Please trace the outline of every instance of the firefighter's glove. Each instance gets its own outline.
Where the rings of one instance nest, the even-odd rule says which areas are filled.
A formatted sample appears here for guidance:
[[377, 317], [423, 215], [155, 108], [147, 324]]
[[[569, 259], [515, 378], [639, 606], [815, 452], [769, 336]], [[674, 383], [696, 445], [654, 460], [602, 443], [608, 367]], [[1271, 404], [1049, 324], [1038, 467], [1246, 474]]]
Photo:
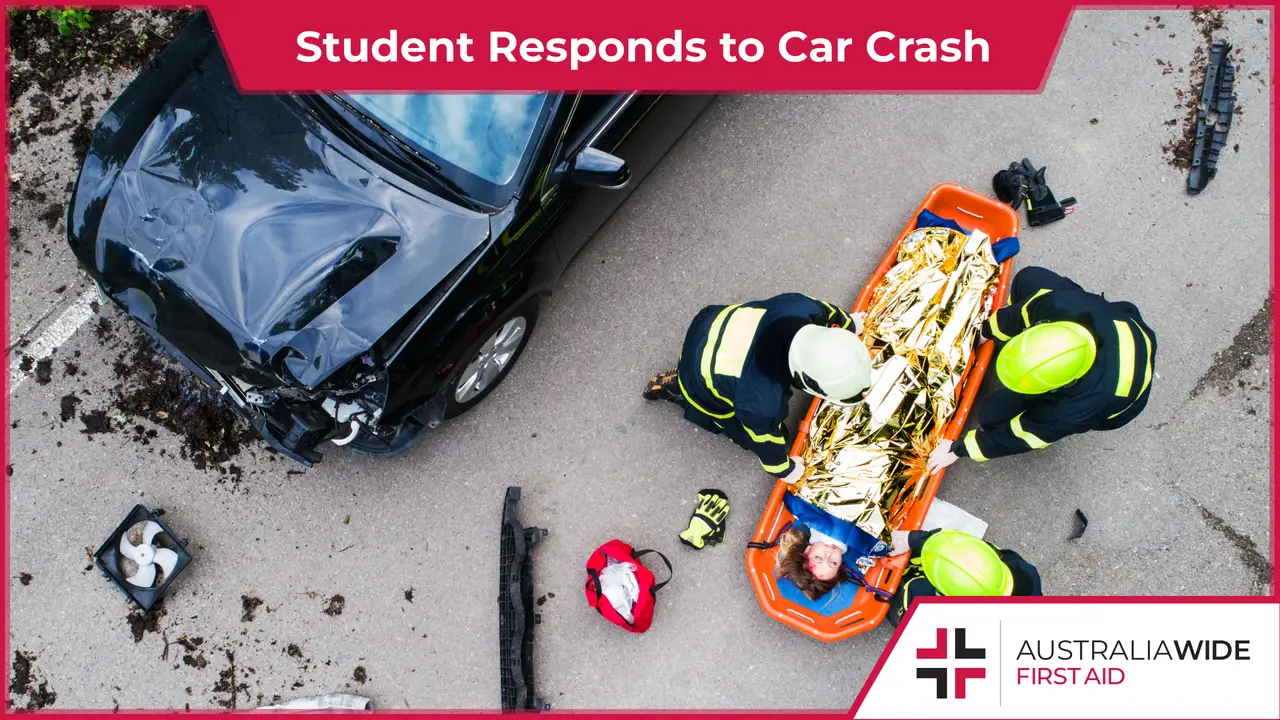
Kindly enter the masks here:
[[888, 555], [892, 557], [904, 554], [910, 551], [909, 538], [911, 532], [900, 530], [893, 530], [891, 534], [892, 548]]
[[792, 466], [792, 470], [780, 479], [785, 483], [793, 485], [797, 482], [802, 479], [806, 471], [805, 465], [801, 457], [792, 456], [790, 459]]
[[950, 444], [944, 444], [937, 447], [931, 452], [926, 465], [927, 471], [931, 474], [956, 462], [959, 458], [952, 450]]
[[696, 549], [703, 549], [707, 544], [714, 545], [719, 543], [725, 538], [725, 523], [730, 507], [728, 497], [719, 489], [705, 489], [698, 492], [698, 503], [690, 519], [688, 528], [679, 534], [680, 542]]
[[858, 312], [851, 315], [854, 333], [860, 337], [862, 337], [864, 329], [866, 314], [865, 312]]

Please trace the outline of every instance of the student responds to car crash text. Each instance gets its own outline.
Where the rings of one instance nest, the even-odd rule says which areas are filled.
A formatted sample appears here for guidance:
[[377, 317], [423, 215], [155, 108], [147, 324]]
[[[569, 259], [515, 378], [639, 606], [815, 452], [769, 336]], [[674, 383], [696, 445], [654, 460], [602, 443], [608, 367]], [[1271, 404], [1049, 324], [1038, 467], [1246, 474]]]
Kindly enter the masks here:
[[[663, 38], [632, 37], [628, 38], [520, 38], [508, 31], [489, 32], [488, 63], [569, 63], [572, 70], [597, 60], [606, 63], [701, 63], [708, 58], [706, 38], [686, 36], [677, 29]], [[989, 44], [966, 28], [962, 37], [930, 38], [900, 37], [889, 31], [877, 31], [864, 38], [842, 37], [812, 37], [796, 30], [781, 35], [774, 44], [779, 57], [790, 63], [839, 63], [855, 60], [856, 48], [862, 48], [869, 59], [879, 63], [985, 63], [989, 61]], [[395, 29], [378, 38], [337, 36], [332, 33], [305, 31], [297, 36], [299, 62], [362, 63], [425, 63], [475, 63], [474, 39], [464, 32], [455, 37], [401, 37]], [[724, 63], [756, 63], [766, 55], [766, 44], [755, 37], [737, 38], [725, 32], [716, 41]]]

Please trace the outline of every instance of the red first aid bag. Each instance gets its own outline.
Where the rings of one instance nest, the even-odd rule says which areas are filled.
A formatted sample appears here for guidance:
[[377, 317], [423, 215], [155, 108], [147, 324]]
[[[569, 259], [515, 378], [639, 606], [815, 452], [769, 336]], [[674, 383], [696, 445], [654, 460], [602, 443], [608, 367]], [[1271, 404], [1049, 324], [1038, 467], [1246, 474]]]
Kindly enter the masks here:
[[[616, 538], [597, 548], [586, 563], [587, 579], [585, 587], [586, 597], [590, 606], [594, 608], [607, 620], [632, 632], [643, 633], [651, 626], [657, 592], [671, 580], [672, 566], [665, 556], [655, 550], [644, 550], [636, 551], [629, 545]], [[635, 566], [635, 578], [639, 587], [638, 597], [632, 609], [633, 620], [630, 622], [616, 610], [609, 598], [604, 595], [600, 581], [600, 574], [609, 564], [610, 558], [616, 563], [630, 563]], [[655, 585], [653, 573], [639, 562], [638, 558], [652, 552], [662, 559], [668, 570], [668, 579]]]

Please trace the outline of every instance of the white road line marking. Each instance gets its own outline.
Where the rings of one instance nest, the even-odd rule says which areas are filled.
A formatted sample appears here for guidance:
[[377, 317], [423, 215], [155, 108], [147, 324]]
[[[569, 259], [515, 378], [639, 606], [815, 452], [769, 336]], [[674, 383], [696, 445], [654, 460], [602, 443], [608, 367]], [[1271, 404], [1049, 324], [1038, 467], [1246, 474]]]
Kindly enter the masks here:
[[99, 298], [95, 287], [84, 293], [53, 322], [47, 329], [24, 353], [16, 348], [10, 364], [9, 383], [9, 392], [10, 396], [32, 372], [23, 372], [19, 367], [24, 356], [29, 356], [36, 362], [50, 357], [56, 349], [72, 337], [81, 326], [95, 315], [90, 305]]

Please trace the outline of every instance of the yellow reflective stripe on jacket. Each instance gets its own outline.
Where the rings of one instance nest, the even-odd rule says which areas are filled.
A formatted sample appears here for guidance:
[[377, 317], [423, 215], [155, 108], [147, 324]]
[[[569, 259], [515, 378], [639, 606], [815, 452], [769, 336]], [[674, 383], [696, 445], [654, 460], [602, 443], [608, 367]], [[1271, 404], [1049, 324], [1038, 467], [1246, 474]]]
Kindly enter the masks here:
[[1041, 289], [1023, 303], [1021, 313], [1025, 326], [1029, 327], [1031, 324], [1028, 313], [1029, 306], [1034, 300], [1052, 291], [1048, 289]]
[[681, 379], [677, 377], [678, 383], [685, 400], [689, 402], [691, 406], [700, 412], [713, 418], [720, 419], [727, 419], [733, 417], [735, 413], [732, 409], [726, 414], [716, 414], [708, 411], [697, 403], [690, 395], [685, 388]]
[[775, 474], [785, 472], [788, 468], [791, 462], [789, 458], [784, 462], [777, 465], [766, 465], [762, 459], [761, 461], [761, 465], [766, 472]]
[[1039, 437], [1023, 428], [1021, 422], [1022, 412], [1012, 419], [1010, 423], [1013, 434], [1033, 449], [1041, 449], [1050, 445]]
[[720, 312], [714, 320], [709, 332], [709, 336], [703, 349], [700, 366], [701, 373], [707, 388], [714, 396], [732, 407], [732, 402], [718, 393], [715, 387], [711, 371], [712, 367], [712, 360], [721, 329], [728, 314], [740, 306], [737, 305], [727, 307]]
[[965, 435], [964, 444], [969, 457], [974, 460], [979, 462], [983, 462], [987, 460], [986, 456], [982, 453], [976, 438], [976, 430], [971, 430]]
[[714, 373], [737, 378], [740, 378], [748, 354], [752, 346], [759, 324], [765, 313], [765, 309], [740, 307], [728, 316], [722, 339], [715, 350]]
[[753, 441], [760, 443], [769, 443], [786, 444], [786, 439], [778, 435], [764, 434], [758, 434], [744, 425], [744, 428]]
[[[1143, 338], [1146, 348], [1147, 353], [1143, 384], [1135, 398], [1122, 410], [1109, 416], [1108, 419], [1113, 419], [1126, 412], [1139, 400], [1148, 389], [1153, 372], [1153, 361], [1151, 355], [1151, 343], [1146, 331], [1137, 325], [1139, 331]], [[1122, 354], [1123, 352], [1123, 340], [1122, 342]], [[1121, 394], [1117, 391], [1117, 395]]]
[[1151, 342], [1145, 330], [1138, 326], [1139, 331], [1142, 335], [1146, 348], [1146, 365], [1143, 385], [1137, 396], [1140, 397], [1147, 391], [1153, 372], [1153, 360], [1152, 355]]
[[1012, 338], [1000, 330], [997, 323], [998, 312], [990, 314], [989, 323], [993, 336], [1002, 341], [1008, 341]]
[[1126, 321], [1115, 320], [1115, 324], [1119, 339], [1118, 349], [1119, 353], [1119, 376], [1115, 392], [1117, 397], [1128, 397], [1131, 390], [1136, 359], [1134, 338], [1131, 329]]

